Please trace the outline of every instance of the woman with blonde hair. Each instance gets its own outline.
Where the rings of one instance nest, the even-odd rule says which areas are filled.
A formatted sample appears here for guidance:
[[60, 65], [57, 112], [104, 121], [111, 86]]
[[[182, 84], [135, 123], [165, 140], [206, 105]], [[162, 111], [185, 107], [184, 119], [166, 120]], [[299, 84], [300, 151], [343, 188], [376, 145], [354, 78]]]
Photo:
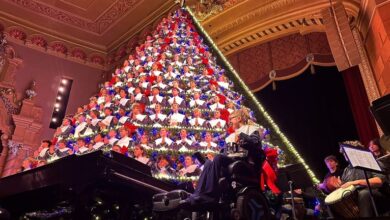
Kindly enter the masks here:
[[[226, 139], [226, 143], [232, 144], [236, 144], [247, 152], [242, 159], [253, 165], [254, 169], [257, 173], [258, 177], [261, 171], [261, 167], [265, 159], [264, 153], [262, 149], [261, 140], [259, 132], [259, 126], [255, 125], [251, 119], [248, 109], [242, 108], [235, 111], [229, 116], [229, 122], [235, 130], [235, 132], [229, 135]], [[219, 154], [215, 156], [213, 161], [208, 160], [204, 163], [204, 167], [194, 193], [186, 200], [182, 201], [185, 205], [194, 205], [199, 203], [216, 202], [221, 194], [218, 182], [221, 177], [221, 170], [227, 167], [236, 160], [228, 155]], [[201, 154], [196, 153], [195, 156], [199, 156]]]

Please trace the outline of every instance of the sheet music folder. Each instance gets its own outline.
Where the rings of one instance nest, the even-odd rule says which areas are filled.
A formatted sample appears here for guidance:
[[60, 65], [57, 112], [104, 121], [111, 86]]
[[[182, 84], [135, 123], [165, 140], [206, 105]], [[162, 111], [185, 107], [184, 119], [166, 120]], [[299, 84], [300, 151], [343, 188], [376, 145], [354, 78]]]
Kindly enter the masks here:
[[383, 171], [372, 153], [368, 150], [360, 148], [342, 144], [341, 146], [342, 150], [345, 154], [348, 159], [349, 162], [353, 168], [357, 168], [373, 172], [379, 173], [383, 173]]

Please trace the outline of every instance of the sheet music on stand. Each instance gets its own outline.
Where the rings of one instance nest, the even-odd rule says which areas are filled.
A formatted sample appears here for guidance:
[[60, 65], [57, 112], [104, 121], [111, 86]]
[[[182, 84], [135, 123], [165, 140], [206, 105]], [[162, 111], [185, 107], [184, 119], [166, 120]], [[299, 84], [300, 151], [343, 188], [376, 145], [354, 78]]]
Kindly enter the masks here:
[[382, 172], [382, 170], [374, 156], [370, 151], [354, 147], [348, 146], [343, 145], [342, 147], [351, 165], [355, 168], [359, 168], [375, 172]]
[[341, 146], [342, 150], [347, 158], [352, 167], [355, 168], [363, 170], [364, 172], [365, 177], [370, 196], [371, 203], [374, 210], [375, 216], [378, 216], [378, 213], [374, 199], [371, 186], [370, 185], [368, 175], [367, 176], [367, 171], [375, 172], [379, 173], [383, 173], [383, 172], [377, 161], [372, 153], [368, 150], [363, 149], [342, 144]]

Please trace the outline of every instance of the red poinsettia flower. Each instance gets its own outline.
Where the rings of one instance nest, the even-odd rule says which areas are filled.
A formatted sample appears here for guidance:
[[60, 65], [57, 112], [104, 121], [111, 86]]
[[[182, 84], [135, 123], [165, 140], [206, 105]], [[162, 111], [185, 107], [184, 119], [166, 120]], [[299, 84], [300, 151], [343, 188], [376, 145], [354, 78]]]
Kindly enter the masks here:
[[205, 50], [202, 46], [200, 49], [199, 47], [199, 52], [203, 54], [205, 51]]
[[235, 132], [235, 130], [233, 126], [229, 126], [231, 127], [228, 127], [227, 132], [229, 134], [231, 134]]
[[162, 64], [158, 62], [157, 64], [157, 68], [160, 72], [163, 68], [163, 65]]
[[206, 58], [202, 58], [202, 63], [206, 65], [210, 64], [209, 63], [209, 60]]
[[208, 75], [213, 75], [214, 74], [214, 70], [211, 68], [209, 68], [207, 69]]
[[128, 148], [126, 146], [122, 146], [120, 149], [120, 153], [122, 154], [126, 154], [128, 152]]
[[209, 79], [209, 84], [212, 85], [218, 86], [218, 84], [216, 80], [211, 79], [210, 81]]
[[112, 85], [116, 83], [117, 79], [117, 77], [115, 76], [113, 76], [110, 81], [111, 86]]
[[219, 110], [220, 112], [220, 117], [221, 119], [226, 121], [227, 122], [228, 122], [230, 113], [227, 109], [221, 109]]
[[224, 104], [226, 101], [226, 97], [225, 96], [221, 94], [217, 94], [217, 95], [219, 98], [219, 103]]
[[124, 126], [131, 134], [136, 132], [136, 131], [138, 127], [135, 125], [129, 122], [126, 122], [124, 125]]
[[146, 97], [149, 96], [151, 91], [148, 89], [147, 89], [143, 92]]
[[[150, 75], [152, 76], [148, 76], [147, 81], [151, 83], [152, 85], [154, 82], [157, 78], [155, 75]], [[145, 94], [146, 92], [148, 90], [145, 90]], [[150, 94], [150, 89], [149, 92]]]

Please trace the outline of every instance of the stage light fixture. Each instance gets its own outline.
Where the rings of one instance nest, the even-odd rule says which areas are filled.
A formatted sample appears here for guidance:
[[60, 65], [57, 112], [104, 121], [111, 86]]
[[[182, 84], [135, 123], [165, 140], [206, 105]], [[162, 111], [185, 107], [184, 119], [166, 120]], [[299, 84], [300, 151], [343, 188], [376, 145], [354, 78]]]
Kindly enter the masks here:
[[52, 122], [57, 122], [57, 118], [52, 118]]
[[[61, 122], [65, 116], [67, 106], [73, 82], [73, 80], [65, 77], [64, 77], [60, 79], [56, 96], [55, 97], [52, 114], [52, 119], [50, 124], [49, 127], [55, 129], [62, 124], [61, 123]], [[57, 120], [52, 120], [55, 118]]]

